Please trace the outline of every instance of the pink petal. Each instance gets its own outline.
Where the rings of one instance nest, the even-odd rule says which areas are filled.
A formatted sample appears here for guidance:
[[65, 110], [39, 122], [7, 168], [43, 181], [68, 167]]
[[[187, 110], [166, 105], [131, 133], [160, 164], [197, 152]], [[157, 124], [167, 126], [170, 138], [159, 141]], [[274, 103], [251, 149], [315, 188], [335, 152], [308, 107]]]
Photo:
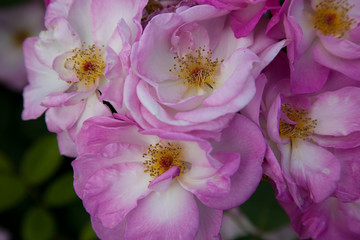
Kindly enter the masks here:
[[144, 146], [145, 150], [151, 143], [156, 143], [159, 141], [157, 137], [153, 136], [145, 135], [141, 135], [138, 133], [138, 129], [135, 125], [128, 122], [117, 120], [113, 118], [109, 117], [95, 117], [97, 118], [92, 118], [84, 122], [82, 129], [78, 136], [76, 144], [77, 143], [79, 154], [88, 153], [94, 153], [100, 151], [103, 147], [107, 145], [115, 142], [140, 145]]
[[316, 62], [320, 63], [322, 65], [340, 72], [347, 76], [356, 80], [360, 80], [360, 59], [349, 59], [341, 58], [332, 54], [324, 48], [321, 44], [317, 44], [314, 49], [313, 51], [313, 55]]
[[267, 77], [263, 74], [262, 74], [255, 80], [256, 88], [256, 93], [254, 97], [241, 111], [241, 113], [259, 125], [260, 105], [262, 100], [263, 92], [265, 86], [267, 82]]
[[348, 135], [344, 136], [336, 136], [316, 135], [317, 134], [312, 135], [312, 139], [319, 145], [324, 147], [339, 148], [351, 148], [356, 147], [360, 145], [360, 132], [358, 131], [359, 132], [354, 132]]
[[243, 37], [249, 34], [254, 28], [263, 14], [266, 10], [265, 7], [265, 3], [261, 2], [257, 4], [250, 4], [245, 8], [239, 9], [235, 11], [233, 11], [230, 15], [230, 24], [233, 30], [236, 37], [238, 38]]
[[132, 39], [135, 40], [140, 32], [141, 30], [139, 24], [141, 17], [142, 11], [146, 4], [146, 0], [135, 0], [131, 1], [121, 0], [91, 0], [91, 7], [92, 29], [95, 42], [101, 44], [106, 44], [110, 37], [114, 31], [120, 19], [123, 19], [130, 28], [132, 35]]
[[307, 142], [305, 141], [299, 140], [292, 143], [291, 154], [291, 159], [285, 159], [282, 161], [287, 161], [290, 173], [292, 177], [299, 186], [308, 189], [311, 198], [316, 202], [320, 202], [329, 197], [335, 190], [340, 177], [340, 173], [341, 167], [339, 162], [333, 154], [323, 148]]
[[326, 36], [319, 34], [318, 33], [318, 38], [319, 38], [323, 47], [330, 53], [340, 58], [348, 59], [352, 59], [352, 60], [360, 58], [360, 45], [359, 45], [344, 38], [338, 39], [340, 38], [335, 38], [330, 36]]
[[316, 134], [326, 135], [341, 136], [345, 136], [353, 132], [360, 130], [360, 89], [355, 87], [346, 87], [339, 90], [331, 92], [325, 92], [317, 95], [316, 99], [309, 110], [309, 117], [317, 120], [317, 125], [315, 129]]
[[68, 157], [75, 158], [78, 156], [78, 151], [77, 153], [76, 145], [74, 141], [70, 136], [69, 132], [67, 131], [62, 131], [64, 132], [57, 133], [57, 138], [60, 154]]
[[114, 240], [121, 240], [125, 239], [123, 238], [125, 230], [125, 226], [126, 222], [125, 220], [120, 222], [116, 227], [112, 228], [108, 228], [104, 227], [100, 220], [96, 217], [95, 216], [91, 216], [91, 221], [92, 227], [99, 238], [99, 239]]
[[92, 33], [93, 25], [92, 27], [92, 22], [91, 7], [92, 1], [84, 0], [78, 0], [76, 1], [72, 1], [72, 3], [68, 13], [67, 19], [69, 22], [71, 26], [78, 34], [81, 40], [81, 41], [85, 41], [88, 44], [93, 43], [94, 41]]
[[[150, 82], [161, 82], [172, 77], [168, 70], [173, 67], [174, 61], [174, 55], [170, 52], [171, 46], [169, 41], [172, 34], [175, 30], [183, 21], [177, 14], [161, 14], [152, 19], [151, 24], [148, 25], [140, 41], [134, 44], [131, 59], [132, 65], [136, 74]], [[158, 33], [161, 28], [161, 34]]]
[[231, 122], [229, 127], [225, 128], [220, 141], [212, 143], [213, 147], [213, 151], [232, 152], [239, 153], [241, 157], [240, 165], [236, 173], [230, 177], [231, 183], [231, 187], [229, 193], [225, 197], [220, 200], [210, 201], [206, 204], [211, 204], [212, 208], [216, 206], [217, 209], [228, 209], [239, 205], [246, 201], [253, 193], [257, 187], [262, 177], [262, 167], [261, 167], [266, 149], [264, 139], [262, 134], [258, 127], [251, 121], [241, 115], [237, 114]]
[[[291, 72], [291, 92], [296, 93], [309, 93], [317, 91], [321, 89], [325, 83], [328, 77], [330, 70], [321, 63], [320, 64], [317, 58], [312, 56], [316, 54], [316, 48], [310, 48], [302, 54], [300, 58], [294, 62], [293, 66], [293, 70]], [[319, 47], [319, 44], [315, 45]]]
[[284, 142], [283, 141], [280, 137], [279, 132], [279, 128], [281, 113], [281, 103], [282, 103], [280, 94], [278, 95], [271, 105], [269, 111], [268, 110], [267, 123], [267, 132], [269, 136], [270, 139], [275, 142], [278, 143], [282, 144]]
[[45, 116], [46, 123], [49, 131], [59, 133], [65, 130], [67, 130], [74, 126], [75, 123], [77, 122], [85, 107], [86, 102], [78, 102], [80, 103], [68, 106], [51, 107], [46, 113]]
[[69, 10], [70, 7], [73, 0], [64, 0], [60, 1], [54, 0], [45, 0], [46, 8], [45, 22], [45, 26], [49, 29], [54, 23], [53, 24], [54, 19], [55, 21], [60, 18], [66, 18], [68, 14]]
[[197, 233], [199, 226], [199, 211], [196, 202], [191, 193], [189, 193], [180, 187], [179, 183], [173, 182], [170, 188], [164, 193], [153, 192], [145, 198], [140, 201], [138, 206], [128, 215], [125, 233], [125, 238], [130, 239], [146, 239], [150, 240], [165, 239], [194, 239]]
[[145, 168], [142, 164], [136, 163], [121, 163], [110, 167], [101, 169], [94, 173], [88, 180], [85, 186], [83, 198], [84, 206], [90, 214], [98, 217], [102, 223], [104, 227], [112, 228], [119, 224], [121, 220], [123, 220], [129, 212], [137, 206], [137, 200], [141, 199], [149, 193], [147, 186], [149, 181], [149, 175], [143, 172]]
[[54, 59], [59, 56], [76, 48], [81, 48], [82, 41], [69, 23], [65, 18], [57, 18], [53, 20], [51, 27], [46, 31], [42, 31], [39, 36], [39, 40], [35, 46], [36, 52], [39, 58], [43, 64], [51, 68], [53, 64]]
[[62, 91], [68, 89], [68, 84], [62, 80], [58, 80], [57, 74], [39, 61], [35, 52], [35, 44], [38, 39], [36, 38], [28, 38], [24, 43], [24, 48], [25, 62], [27, 69], [28, 73], [29, 85], [25, 87], [24, 92], [24, 109], [22, 115], [23, 120], [34, 119], [40, 116], [46, 109], [41, 103], [48, 94], [54, 92]]
[[335, 156], [340, 160], [342, 167], [341, 178], [338, 184], [336, 195], [339, 200], [346, 202], [354, 201], [360, 197], [360, 190], [358, 184], [360, 181], [360, 163], [359, 159], [360, 153], [360, 147], [355, 148], [343, 150], [337, 149], [335, 151]]
[[243, 89], [246, 82], [248, 81], [250, 73], [254, 63], [259, 61], [258, 57], [251, 51], [247, 49], [237, 49], [221, 66], [220, 73], [218, 81], [223, 83], [219, 88], [214, 91], [209, 97], [204, 100], [203, 105], [211, 107], [224, 105], [232, 99]]
[[180, 172], [180, 168], [176, 166], [173, 166], [165, 172], [153, 180], [151, 182], [148, 186], [149, 189], [153, 191], [161, 192], [165, 192], [169, 188], [171, 184], [173, 179], [178, 176], [179, 176]]
[[214, 168], [211, 176], [202, 176], [196, 173], [196, 171], [202, 171], [202, 169], [207, 170], [206, 167], [198, 166], [197, 169], [191, 168], [192, 176], [188, 176], [186, 173], [182, 178], [179, 179], [180, 184], [187, 190], [193, 193], [197, 196], [200, 201], [209, 207], [218, 208], [216, 204], [213, 206], [214, 202], [222, 201], [224, 197], [226, 197], [229, 192], [231, 183], [230, 178], [237, 170], [239, 166], [240, 160], [240, 155], [235, 153], [217, 152], [219, 153], [213, 154], [215, 158], [222, 162], [224, 164], [221, 168], [216, 171]]
[[195, 239], [198, 240], [208, 239], [215, 240], [220, 240], [221, 238], [219, 234], [222, 220], [223, 212], [223, 211], [207, 207], [201, 203], [202, 202], [197, 201], [197, 205], [199, 210], [199, 229]]
[[99, 170], [107, 168], [120, 163], [138, 163], [143, 161], [142, 155], [146, 149], [146, 147], [141, 146], [133, 144], [119, 143], [111, 143], [108, 144], [96, 153], [92, 153], [80, 154], [79, 157], [72, 162], [72, 166], [74, 170], [74, 188], [79, 197], [83, 198], [85, 193], [84, 189], [89, 179]]

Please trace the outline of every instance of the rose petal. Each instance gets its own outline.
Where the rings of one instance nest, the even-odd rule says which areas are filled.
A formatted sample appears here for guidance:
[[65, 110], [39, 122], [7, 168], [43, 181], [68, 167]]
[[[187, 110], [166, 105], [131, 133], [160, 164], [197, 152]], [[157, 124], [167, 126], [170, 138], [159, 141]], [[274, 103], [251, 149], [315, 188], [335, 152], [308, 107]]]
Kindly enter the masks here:
[[315, 134], [338, 136], [345, 136], [353, 132], [360, 130], [360, 88], [352, 87], [346, 87], [336, 91], [330, 92], [326, 92], [318, 94], [309, 111], [308, 117], [312, 119], [317, 120], [317, 125], [314, 130]]
[[174, 181], [170, 188], [165, 193], [154, 192], [149, 195], [140, 201], [138, 206], [129, 215], [127, 221], [125, 233], [125, 238], [132, 239], [146, 239], [150, 240], [163, 239], [194, 239], [197, 233], [199, 226], [199, 211], [196, 202], [191, 193], [188, 192], [181, 188], [179, 184]]

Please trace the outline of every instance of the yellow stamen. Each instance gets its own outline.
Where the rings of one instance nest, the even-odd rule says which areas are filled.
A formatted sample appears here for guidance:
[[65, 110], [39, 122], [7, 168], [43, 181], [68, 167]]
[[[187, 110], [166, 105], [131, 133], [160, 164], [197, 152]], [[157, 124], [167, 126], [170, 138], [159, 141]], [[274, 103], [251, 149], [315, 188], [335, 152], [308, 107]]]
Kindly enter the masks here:
[[149, 173], [151, 177], [155, 178], [159, 176], [174, 166], [178, 166], [180, 169], [180, 174], [184, 173], [186, 169], [185, 164], [182, 159], [181, 152], [182, 148], [178, 144], [169, 142], [165, 143], [160, 142], [156, 144], [149, 146], [146, 153], [143, 154], [143, 158], [145, 159], [144, 164], [146, 168], [143, 172]]
[[297, 107], [293, 107], [288, 104], [283, 104], [281, 107], [282, 112], [291, 120], [298, 123], [292, 124], [287, 122], [283, 119], [280, 119], [279, 130], [279, 134], [281, 138], [288, 138], [293, 141], [299, 139], [305, 140], [310, 138], [310, 136], [314, 133], [314, 129], [317, 124], [317, 120], [313, 120], [307, 117], [308, 112], [301, 108]]
[[214, 61], [211, 59], [212, 51], [210, 50], [206, 51], [205, 48], [200, 47], [200, 48], [190, 53], [186, 54], [182, 57], [177, 56], [173, 59], [178, 63], [174, 65], [173, 69], [168, 70], [175, 73], [179, 79], [183, 79], [184, 83], [185, 84], [192, 87], [202, 88], [202, 87], [206, 86], [212, 89], [216, 82], [214, 76], [217, 72], [219, 67], [219, 63], [222, 63], [224, 60], [219, 61], [217, 57]]
[[102, 53], [101, 49], [98, 49], [94, 44], [85, 49], [79, 49], [77, 48], [73, 50], [74, 54], [71, 58], [66, 59], [66, 64], [71, 61], [72, 65], [72, 69], [76, 75], [80, 83], [84, 85], [89, 89], [93, 87], [100, 76], [104, 74], [105, 67], [106, 65], [103, 59]]
[[322, 34], [327, 36], [332, 35], [337, 38], [343, 37], [345, 33], [349, 31], [356, 21], [347, 15], [350, 10], [354, 7], [354, 5], [350, 5], [347, 0], [324, 0], [316, 5], [316, 9], [313, 15], [314, 24], [314, 28], [319, 30]]

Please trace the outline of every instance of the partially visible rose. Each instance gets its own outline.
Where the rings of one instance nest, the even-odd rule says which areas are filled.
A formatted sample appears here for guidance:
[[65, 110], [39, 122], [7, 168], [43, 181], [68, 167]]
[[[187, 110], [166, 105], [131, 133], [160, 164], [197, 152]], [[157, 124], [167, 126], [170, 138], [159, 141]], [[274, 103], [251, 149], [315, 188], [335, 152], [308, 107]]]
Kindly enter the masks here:
[[284, 18], [284, 27], [287, 39], [291, 40], [291, 44], [289, 44], [287, 50], [290, 63], [291, 73], [291, 91], [295, 93], [310, 93], [318, 91], [323, 87], [327, 80], [331, 69], [335, 70], [355, 80], [360, 80], [360, 2], [356, 0], [333, 1], [303, 0], [288, 0], [288, 8]]

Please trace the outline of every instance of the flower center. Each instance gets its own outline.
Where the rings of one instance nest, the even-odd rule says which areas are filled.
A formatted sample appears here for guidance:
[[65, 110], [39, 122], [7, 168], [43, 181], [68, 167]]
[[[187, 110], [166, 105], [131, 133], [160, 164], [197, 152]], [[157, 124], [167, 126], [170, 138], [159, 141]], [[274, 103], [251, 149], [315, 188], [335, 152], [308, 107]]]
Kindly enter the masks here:
[[102, 57], [102, 53], [101, 49], [99, 49], [94, 45], [89, 46], [85, 49], [79, 49], [77, 48], [73, 50], [74, 54], [71, 58], [66, 59], [66, 62], [72, 62], [72, 69], [76, 75], [80, 82], [82, 84], [87, 86], [87, 88], [92, 88], [95, 84], [97, 80], [100, 76], [104, 74], [104, 70], [106, 65]]
[[154, 145], [151, 144], [148, 148], [147, 152], [142, 155], [145, 160], [143, 164], [147, 168], [143, 171], [149, 173], [151, 177], [155, 178], [159, 176], [174, 166], [178, 166], [180, 169], [180, 174], [184, 173], [186, 169], [185, 165], [181, 157], [181, 152], [182, 148], [175, 143], [171, 143], [169, 142], [165, 143], [160, 142]]
[[347, 0], [324, 0], [316, 5], [316, 9], [313, 15], [314, 23], [314, 28], [319, 30], [324, 35], [333, 35], [334, 37], [341, 38], [346, 32], [350, 30], [351, 26], [355, 23], [355, 20], [351, 18], [347, 15], [350, 10], [354, 7], [354, 5], [350, 5]]
[[199, 87], [201, 88], [206, 85], [208, 87], [212, 89], [215, 82], [214, 76], [217, 72], [219, 67], [219, 63], [222, 63], [224, 60], [219, 61], [217, 58], [213, 61], [211, 58], [212, 52], [211, 50], [206, 51], [205, 48], [200, 47], [200, 48], [190, 53], [186, 54], [182, 57], [176, 56], [174, 57], [175, 63], [173, 69], [168, 70], [175, 73], [179, 79], [183, 79], [184, 83], [185, 84], [191, 87]]
[[289, 122], [283, 119], [280, 119], [279, 130], [279, 134], [281, 138], [288, 138], [291, 140], [295, 140], [300, 139], [305, 140], [309, 138], [314, 132], [314, 128], [315, 128], [317, 124], [317, 120], [313, 120], [307, 117], [308, 112], [301, 108], [297, 107], [293, 107], [288, 104], [283, 104], [281, 107], [282, 112], [292, 121], [297, 122], [296, 124], [289, 123]]

